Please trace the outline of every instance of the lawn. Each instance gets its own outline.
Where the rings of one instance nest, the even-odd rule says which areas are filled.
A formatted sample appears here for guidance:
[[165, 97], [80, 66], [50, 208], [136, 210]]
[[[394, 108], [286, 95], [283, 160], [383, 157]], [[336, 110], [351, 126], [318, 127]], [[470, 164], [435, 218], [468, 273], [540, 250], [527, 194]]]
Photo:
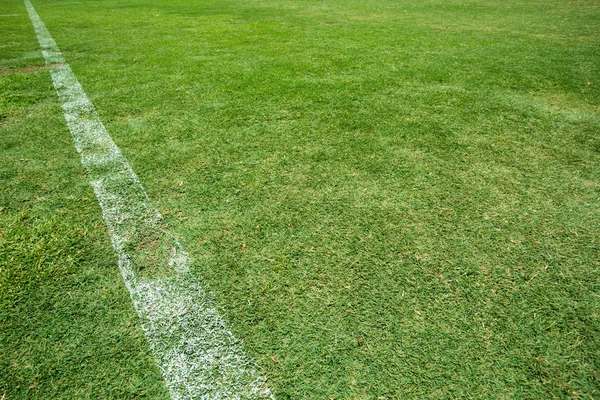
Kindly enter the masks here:
[[[214, 294], [219, 308], [278, 399], [524, 398], [600, 398], [600, 4], [593, 0], [370, 0], [105, 0], [83, 1], [31, 0], [105, 124], [173, 233], [193, 260], [192, 270]], [[0, 365], [0, 398], [168, 398], [119, 272], [101, 212], [70, 135], [25, 7], [20, 0], [0, 0]]]

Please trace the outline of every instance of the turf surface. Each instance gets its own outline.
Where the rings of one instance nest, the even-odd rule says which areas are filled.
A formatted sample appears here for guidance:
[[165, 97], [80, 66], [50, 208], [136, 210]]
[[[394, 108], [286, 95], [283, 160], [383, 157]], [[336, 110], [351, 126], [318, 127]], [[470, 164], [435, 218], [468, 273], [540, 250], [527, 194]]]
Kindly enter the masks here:
[[[600, 6], [594, 1], [387, 1], [190, 1], [74, 1], [40, 0], [33, 3], [117, 143], [173, 231], [195, 260], [195, 270], [216, 296], [235, 333], [258, 363], [278, 399], [512, 398], [596, 398], [600, 396], [600, 251]], [[100, 213], [71, 141], [23, 4], [15, 0], [0, 0], [0, 145], [2, 150], [0, 208], [0, 394], [9, 398], [166, 397], [119, 274]]]

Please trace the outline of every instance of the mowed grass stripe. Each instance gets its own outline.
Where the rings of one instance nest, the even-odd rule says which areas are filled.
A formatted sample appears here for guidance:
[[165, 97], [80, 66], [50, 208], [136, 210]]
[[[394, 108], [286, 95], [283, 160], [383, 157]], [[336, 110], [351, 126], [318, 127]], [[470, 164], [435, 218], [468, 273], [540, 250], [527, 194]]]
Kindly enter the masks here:
[[82, 161], [90, 176], [90, 181], [102, 209], [102, 213], [109, 230], [112, 244], [118, 256], [118, 264], [147, 338], [173, 399], [204, 398], [273, 398], [264, 380], [256, 371], [254, 362], [246, 356], [239, 341], [235, 338], [214, 306], [210, 293], [206, 292], [198, 278], [188, 273], [188, 256], [177, 241], [162, 227], [160, 214], [151, 204], [135, 173], [110, 137], [87, 96], [31, 3], [24, 0], [63, 109], [65, 118]]

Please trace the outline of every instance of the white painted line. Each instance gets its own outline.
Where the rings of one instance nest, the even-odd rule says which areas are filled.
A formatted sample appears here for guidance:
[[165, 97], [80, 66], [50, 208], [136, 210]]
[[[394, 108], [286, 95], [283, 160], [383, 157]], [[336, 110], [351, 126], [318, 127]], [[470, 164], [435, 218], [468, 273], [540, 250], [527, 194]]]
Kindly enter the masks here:
[[206, 292], [198, 278], [188, 271], [189, 258], [179, 243], [163, 228], [159, 212], [153, 207], [135, 173], [107, 132], [89, 99], [29, 0], [24, 0], [34, 27], [62, 107], [66, 121], [83, 164], [89, 173], [91, 184], [100, 204], [125, 284], [129, 292], [147, 338], [172, 399], [274, 399], [264, 379], [257, 373], [255, 364], [244, 352], [240, 341], [235, 338], [215, 307], [212, 294]]

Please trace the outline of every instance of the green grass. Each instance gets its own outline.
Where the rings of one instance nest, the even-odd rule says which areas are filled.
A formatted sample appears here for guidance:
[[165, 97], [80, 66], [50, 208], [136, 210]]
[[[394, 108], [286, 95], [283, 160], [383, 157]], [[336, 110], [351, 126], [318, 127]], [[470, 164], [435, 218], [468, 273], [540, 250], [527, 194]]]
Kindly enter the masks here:
[[121, 278], [94, 195], [85, 176], [64, 121], [48, 72], [39, 68], [43, 63], [31, 24], [21, 3], [2, 3], [0, 14], [19, 13], [19, 17], [0, 17], [0, 150], [2, 161], [0, 168], [1, 193], [0, 198], [0, 398], [11, 399], [40, 398], [88, 399], [107, 398], [168, 398], [159, 373], [149, 350]]
[[[278, 399], [519, 398], [596, 398], [600, 396], [600, 6], [593, 0], [567, 1], [414, 1], [105, 0], [80, 2], [39, 0], [33, 3], [116, 141], [172, 230], [195, 261], [194, 270], [205, 280], [249, 354], [256, 360]], [[0, 205], [0, 393], [9, 398], [166, 397], [122, 282], [99, 210], [74, 149], [22, 2], [2, 0], [2, 13], [20, 15], [0, 18], [0, 144], [2, 159]]]

